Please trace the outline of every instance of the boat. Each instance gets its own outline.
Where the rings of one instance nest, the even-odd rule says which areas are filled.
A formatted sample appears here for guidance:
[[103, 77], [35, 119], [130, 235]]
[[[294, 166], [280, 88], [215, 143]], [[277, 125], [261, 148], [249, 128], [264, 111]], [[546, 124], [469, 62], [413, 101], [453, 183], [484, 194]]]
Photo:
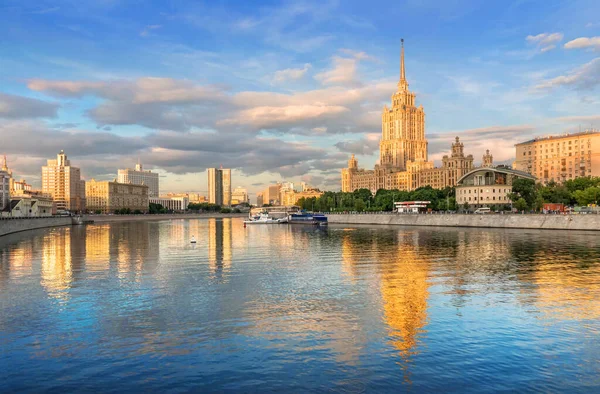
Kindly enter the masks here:
[[196, 240], [194, 236], [192, 236], [191, 239], [190, 243], [191, 242], [193, 244], [197, 243], [196, 242]]
[[293, 224], [303, 224], [325, 226], [329, 223], [326, 215], [321, 214], [309, 213], [301, 212], [303, 213], [290, 214], [288, 217], [288, 223]]
[[288, 218], [276, 218], [272, 217], [267, 213], [262, 213], [256, 216], [252, 216], [247, 220], [244, 221], [244, 224], [279, 224], [286, 223], [288, 222]]

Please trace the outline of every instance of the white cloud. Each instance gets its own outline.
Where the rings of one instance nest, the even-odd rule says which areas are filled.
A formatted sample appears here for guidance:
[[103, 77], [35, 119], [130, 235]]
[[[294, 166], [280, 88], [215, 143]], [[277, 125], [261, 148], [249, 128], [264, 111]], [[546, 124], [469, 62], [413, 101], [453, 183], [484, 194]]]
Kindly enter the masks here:
[[571, 49], [592, 48], [600, 51], [600, 37], [580, 37], [566, 43], [564, 46], [567, 49]]
[[542, 91], [549, 90], [562, 86], [570, 86], [578, 90], [590, 90], [596, 87], [600, 82], [600, 58], [597, 58], [573, 70], [566, 75], [562, 75], [554, 78], [543, 81], [534, 86], [534, 90]]
[[162, 27], [162, 25], [158, 25], [156, 24], [154, 25], [148, 25], [140, 32], [140, 36], [142, 37], [146, 37], [150, 35], [151, 33], [151, 31], [158, 29]]
[[289, 80], [298, 80], [304, 77], [305, 75], [311, 67], [312, 64], [306, 63], [303, 68], [290, 68], [282, 70], [276, 71], [273, 78], [273, 83], [279, 84]]
[[345, 86], [361, 86], [357, 76], [357, 66], [360, 61], [365, 60], [373, 60], [373, 58], [364, 52], [356, 51], [348, 49], [341, 49], [340, 52], [351, 57], [332, 56], [332, 67], [330, 70], [319, 73], [313, 77], [324, 85]]
[[327, 118], [336, 117], [350, 110], [342, 106], [320, 105], [293, 105], [280, 107], [268, 106], [257, 107], [240, 111], [236, 117], [217, 122], [218, 125], [245, 124], [249, 124], [259, 129], [270, 129], [282, 126], [293, 126], [297, 123], [308, 120], [320, 120]]
[[542, 33], [534, 36], [530, 35], [526, 37], [526, 41], [530, 43], [535, 45], [542, 52], [546, 52], [556, 47], [556, 44], [562, 40], [564, 36], [563, 33], [554, 32], [556, 33]]
[[0, 91], [0, 118], [8, 118], [12, 119], [25, 118], [56, 117], [59, 106], [57, 103], [52, 103], [40, 100], [14, 95], [2, 93]]

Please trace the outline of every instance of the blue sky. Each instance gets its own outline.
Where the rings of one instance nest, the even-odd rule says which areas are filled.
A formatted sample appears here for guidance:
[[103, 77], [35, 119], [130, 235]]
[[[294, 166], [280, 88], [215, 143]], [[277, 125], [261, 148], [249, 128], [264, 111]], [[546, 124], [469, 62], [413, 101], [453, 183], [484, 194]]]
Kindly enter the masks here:
[[566, 132], [600, 125], [600, 1], [414, 1], [248, 1], [4, 0], [0, 6], [0, 151], [5, 152], [16, 175], [38, 183], [42, 163], [64, 148], [74, 164], [80, 166], [86, 179], [112, 179], [119, 167], [132, 166], [139, 159], [162, 174], [162, 191], [206, 191], [206, 167], [223, 165], [234, 169], [234, 183], [256, 192], [275, 180], [307, 181], [326, 189], [339, 190], [339, 173], [351, 152], [357, 152], [360, 166], [371, 167], [377, 162], [381, 110], [395, 90], [399, 72], [399, 40], [405, 38], [407, 78], [426, 114], [426, 131], [430, 144], [430, 159], [439, 160], [457, 134], [465, 141], [465, 150], [479, 161], [486, 148], [491, 150], [497, 162], [512, 162], [515, 143], [532, 136]]

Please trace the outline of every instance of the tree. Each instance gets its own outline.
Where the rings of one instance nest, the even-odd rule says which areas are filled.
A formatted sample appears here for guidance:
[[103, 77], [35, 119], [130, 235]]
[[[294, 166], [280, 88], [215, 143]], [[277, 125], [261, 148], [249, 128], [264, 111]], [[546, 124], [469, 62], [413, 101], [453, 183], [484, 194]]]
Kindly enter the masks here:
[[544, 204], [544, 200], [542, 196], [538, 194], [534, 202], [534, 209], [537, 211], [541, 211], [543, 208]]
[[523, 211], [528, 209], [528, 205], [526, 200], [524, 198], [520, 197], [514, 203], [514, 207], [519, 211]]
[[469, 211], [469, 204], [466, 200], [463, 205], [463, 210], [465, 211]]
[[600, 187], [589, 187], [584, 190], [576, 190], [573, 194], [574, 198], [580, 206], [586, 206], [590, 204], [597, 204], [598, 197], [600, 196]]
[[519, 198], [523, 198], [528, 206], [533, 207], [535, 202], [536, 196], [536, 192], [535, 181], [530, 179], [521, 178], [513, 179], [512, 188], [511, 199], [513, 202]]
[[365, 209], [365, 204], [363, 200], [359, 199], [358, 198], [355, 202], [354, 206], [354, 210], [360, 212], [364, 211]]

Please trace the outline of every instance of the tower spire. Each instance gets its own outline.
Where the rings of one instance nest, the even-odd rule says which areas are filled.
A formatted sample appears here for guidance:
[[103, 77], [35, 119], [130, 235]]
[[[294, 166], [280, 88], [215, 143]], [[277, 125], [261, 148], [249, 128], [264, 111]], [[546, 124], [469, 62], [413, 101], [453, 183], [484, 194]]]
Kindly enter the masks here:
[[406, 80], [405, 71], [404, 52], [404, 40], [402, 37], [401, 42], [401, 58], [400, 77], [400, 81], [404, 81]]
[[3, 157], [3, 165], [2, 170], [4, 171], [8, 171], [7, 162], [7, 158], [5, 154]]

